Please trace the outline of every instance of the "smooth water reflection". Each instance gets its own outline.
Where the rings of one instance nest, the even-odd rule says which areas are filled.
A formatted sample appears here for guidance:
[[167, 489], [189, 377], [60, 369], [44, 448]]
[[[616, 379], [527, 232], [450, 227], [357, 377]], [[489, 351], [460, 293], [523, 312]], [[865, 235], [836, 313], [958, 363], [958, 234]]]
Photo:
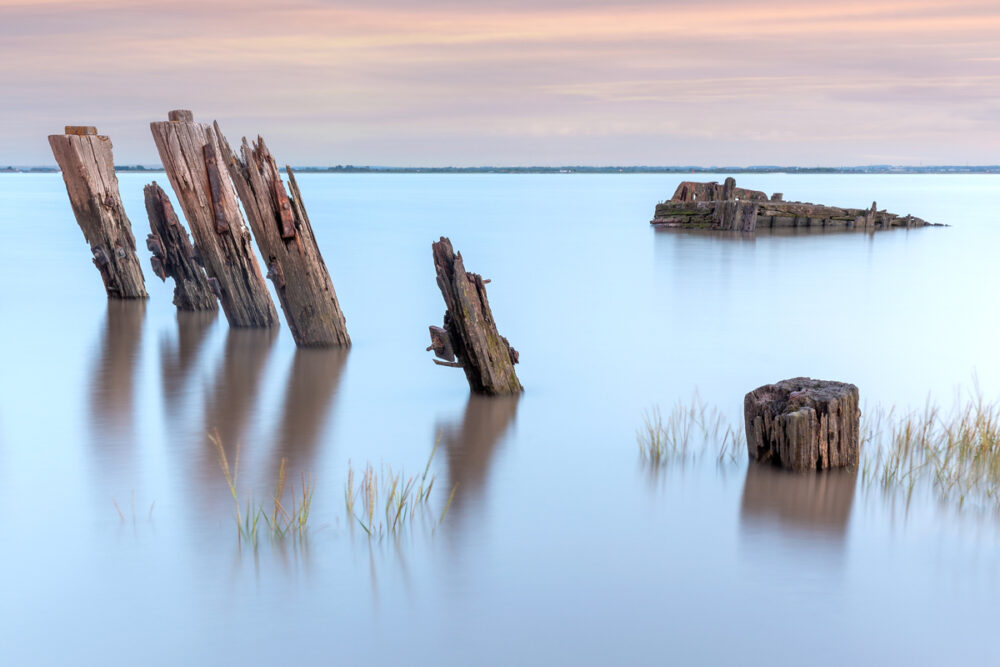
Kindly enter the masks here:
[[[996, 523], [916, 504], [902, 517], [877, 494], [859, 493], [854, 475], [784, 476], [770, 469], [716, 466], [714, 455], [658, 475], [654, 486], [638, 462], [635, 432], [647, 407], [689, 403], [694, 392], [738, 424], [744, 392], [763, 383], [801, 374], [856, 382], [864, 405], [921, 406], [929, 393], [945, 401], [977, 371], [986, 397], [1000, 396], [1000, 359], [994, 353], [1000, 311], [991, 308], [1000, 270], [993, 257], [1000, 235], [992, 202], [1000, 192], [995, 178], [762, 176], [739, 184], [800, 199], [851, 205], [866, 201], [955, 226], [874, 234], [763, 233], [750, 237], [649, 229], [651, 210], [680, 180], [669, 176], [303, 176], [298, 179], [355, 342], [349, 351], [297, 350], [287, 330], [229, 330], [224, 318], [176, 314], [169, 285], [150, 280], [148, 304], [108, 302], [71, 214], [59, 176], [0, 176], [0, 216], [10, 219], [38, 210], [36, 235], [0, 245], [5, 383], [0, 385], [0, 533], [7, 537], [0, 577], [0, 655], [13, 664], [238, 662], [380, 664], [408, 661], [454, 664], [871, 663], [995, 663], [1000, 655], [989, 641], [1000, 585]], [[425, 326], [440, 319], [442, 304], [430, 260], [430, 241], [449, 235], [470, 269], [492, 278], [488, 295], [501, 331], [521, 353], [519, 399], [470, 398], [463, 374], [428, 363]], [[434, 508], [456, 493], [443, 525], [431, 521], [397, 540], [370, 543], [345, 513], [347, 465], [381, 464], [418, 477], [438, 436]], [[305, 473], [316, 481], [308, 543], [239, 551], [230, 493], [209, 434], [216, 434], [238, 470], [241, 502], [269, 500], [283, 457], [291, 479]], [[143, 228], [142, 174], [120, 174], [123, 196], [137, 235]], [[29, 299], [16, 285], [39, 257], [51, 258], [51, 270], [38, 273], [48, 300]]]

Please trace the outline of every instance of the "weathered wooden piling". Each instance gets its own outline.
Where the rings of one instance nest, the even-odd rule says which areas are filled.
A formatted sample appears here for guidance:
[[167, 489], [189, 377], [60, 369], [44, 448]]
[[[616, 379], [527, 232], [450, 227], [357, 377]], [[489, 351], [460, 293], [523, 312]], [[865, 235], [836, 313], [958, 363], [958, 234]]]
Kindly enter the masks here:
[[176, 110], [169, 113], [167, 122], [151, 122], [150, 127], [164, 167], [188, 222], [211, 287], [218, 297], [230, 325], [234, 327], [270, 327], [278, 325], [278, 318], [254, 253], [249, 233], [240, 211], [233, 185], [224, 166], [219, 139], [213, 126], [194, 122], [192, 112], [185, 110]]
[[130, 222], [123, 208], [113, 164], [112, 144], [109, 137], [97, 134], [96, 128], [88, 126], [66, 126], [64, 135], [49, 135], [49, 142], [62, 174], [76, 219], [91, 247], [94, 262], [100, 273], [109, 298], [136, 299], [148, 298]]
[[267, 269], [267, 276], [273, 283], [288, 325], [297, 345], [303, 347], [349, 346], [350, 340], [332, 281], [319, 249], [292, 169], [286, 166], [291, 194], [286, 191], [275, 161], [261, 136], [251, 145], [243, 138], [240, 157], [235, 155], [216, 124], [215, 131], [221, 144], [225, 161]]
[[431, 350], [445, 362], [433, 360], [441, 365], [458, 366], [464, 370], [471, 389], [475, 393], [491, 395], [517, 394], [524, 391], [513, 368], [519, 360], [519, 354], [498, 331], [488, 301], [484, 281], [480, 275], [466, 271], [461, 254], [456, 254], [449, 239], [442, 236], [439, 241], [432, 244], [432, 249], [438, 284], [446, 305], [443, 328], [431, 327]]
[[171, 276], [175, 285], [173, 302], [178, 309], [184, 311], [218, 311], [217, 298], [210, 285], [187, 234], [179, 221], [167, 195], [155, 181], [144, 188], [145, 204], [152, 232], [147, 236], [147, 247], [152, 253], [150, 260], [153, 271], [162, 281]]
[[746, 394], [744, 402], [745, 424], [749, 455], [752, 460], [770, 463], [798, 472], [829, 468], [856, 467], [859, 455], [859, 389], [852, 384], [799, 377], [760, 387]]

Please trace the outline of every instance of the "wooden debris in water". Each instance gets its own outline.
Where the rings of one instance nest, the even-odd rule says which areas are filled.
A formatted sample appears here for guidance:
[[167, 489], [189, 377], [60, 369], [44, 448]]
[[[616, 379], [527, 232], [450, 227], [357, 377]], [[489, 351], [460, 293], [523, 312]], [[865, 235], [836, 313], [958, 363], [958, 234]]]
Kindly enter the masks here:
[[67, 126], [63, 135], [49, 135], [49, 142], [62, 174], [76, 219], [90, 245], [94, 263], [100, 273], [109, 298], [136, 299], [148, 298], [130, 222], [123, 208], [113, 164], [112, 144], [109, 137], [97, 134], [96, 128], [89, 126]]
[[241, 200], [260, 252], [265, 259], [268, 277], [272, 280], [287, 322], [297, 345], [304, 347], [349, 346], [351, 342], [333, 284], [319, 249], [292, 170], [286, 166], [291, 194], [286, 192], [278, 167], [263, 139], [259, 137], [251, 146], [244, 137], [241, 148], [241, 157], [235, 156], [216, 124], [215, 131], [220, 140], [226, 165]]
[[278, 317], [254, 253], [249, 232], [240, 211], [233, 185], [222, 163], [224, 158], [215, 129], [207, 124], [194, 122], [192, 112], [185, 110], [174, 110], [167, 115], [170, 120], [151, 123], [150, 127], [163, 164], [190, 227], [211, 287], [216, 294], [232, 327], [272, 327], [278, 325]]
[[760, 387], [746, 394], [744, 402], [744, 410], [747, 442], [750, 458], [755, 461], [774, 464], [798, 472], [830, 468], [857, 467], [859, 455], [860, 416], [858, 388], [852, 384], [799, 377]]
[[461, 254], [455, 254], [449, 238], [441, 237], [439, 241], [432, 244], [432, 249], [438, 284], [446, 305], [443, 328], [431, 327], [431, 349], [446, 362], [440, 365], [459, 366], [464, 370], [473, 393], [492, 395], [518, 394], [524, 390], [513, 368], [519, 360], [519, 354], [498, 331], [487, 299], [485, 282], [480, 275], [466, 271]]
[[217, 298], [210, 285], [186, 231], [180, 223], [167, 195], [155, 181], [144, 188], [145, 204], [150, 223], [151, 231], [147, 238], [147, 247], [152, 252], [151, 265], [154, 273], [164, 281], [169, 275], [175, 283], [173, 303], [181, 311], [218, 311]]

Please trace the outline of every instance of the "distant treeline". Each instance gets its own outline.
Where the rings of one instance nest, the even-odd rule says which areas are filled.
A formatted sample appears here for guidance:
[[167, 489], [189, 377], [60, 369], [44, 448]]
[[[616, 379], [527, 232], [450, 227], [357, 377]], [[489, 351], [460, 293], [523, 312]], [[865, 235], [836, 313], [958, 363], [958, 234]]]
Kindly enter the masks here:
[[[508, 167], [493, 166], [473, 167], [400, 167], [338, 165], [326, 167], [316, 166], [293, 167], [297, 173], [377, 173], [400, 174], [424, 173], [439, 174], [464, 174], [487, 173], [512, 174], [565, 174], [572, 173], [595, 174], [617, 173], [636, 174], [698, 174], [703, 173], [718, 174], [772, 173], [805, 174], [980, 174], [1000, 173], [1000, 165], [978, 166], [908, 166], [876, 165], [843, 167], [750, 166], [746, 167], [650, 166], [620, 166]], [[58, 171], [57, 167], [43, 166], [0, 166], [0, 173], [53, 173]], [[114, 168], [118, 172], [163, 172], [162, 166], [121, 165]]]

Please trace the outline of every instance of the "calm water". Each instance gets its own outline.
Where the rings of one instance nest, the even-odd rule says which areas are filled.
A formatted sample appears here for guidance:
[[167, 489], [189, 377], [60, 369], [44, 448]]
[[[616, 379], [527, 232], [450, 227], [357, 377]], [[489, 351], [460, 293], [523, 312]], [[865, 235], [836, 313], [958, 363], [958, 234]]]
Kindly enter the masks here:
[[[229, 330], [223, 318], [177, 317], [167, 285], [145, 270], [151, 297], [147, 304], [108, 303], [58, 175], [0, 175], [0, 345], [6, 350], [0, 394], [0, 662], [7, 664], [331, 664], [998, 663], [1000, 647], [992, 638], [1000, 605], [1000, 520], [920, 501], [907, 508], [843, 475], [804, 479], [705, 460], [656, 474], [641, 467], [634, 434], [646, 409], [700, 397], [738, 424], [746, 390], [800, 374], [858, 383], [864, 405], [921, 406], [929, 395], [946, 404], [976, 376], [988, 398], [1000, 397], [998, 178], [985, 176], [743, 176], [737, 183], [799, 200], [856, 206], [871, 204], [954, 226], [907, 231], [741, 237], [654, 230], [647, 224], [656, 202], [672, 195], [678, 176], [502, 175], [300, 176], [299, 181], [355, 343], [349, 352], [297, 351], [286, 327], [272, 334]], [[430, 242], [448, 235], [471, 269], [491, 278], [490, 300], [501, 331], [521, 353], [522, 399], [471, 399], [462, 371], [434, 366], [427, 351], [427, 324], [440, 324], [444, 306], [434, 281]], [[384, 463], [417, 475], [437, 439], [435, 510], [458, 485], [445, 522], [423, 521], [401, 539], [371, 543], [347, 518], [343, 503], [347, 464]], [[206, 432], [241, 447], [240, 485], [266, 496], [284, 456], [292, 473], [311, 472], [317, 483], [307, 545], [238, 548], [230, 497]], [[120, 186], [141, 247], [148, 228], [141, 195], [149, 176], [125, 174]]]

